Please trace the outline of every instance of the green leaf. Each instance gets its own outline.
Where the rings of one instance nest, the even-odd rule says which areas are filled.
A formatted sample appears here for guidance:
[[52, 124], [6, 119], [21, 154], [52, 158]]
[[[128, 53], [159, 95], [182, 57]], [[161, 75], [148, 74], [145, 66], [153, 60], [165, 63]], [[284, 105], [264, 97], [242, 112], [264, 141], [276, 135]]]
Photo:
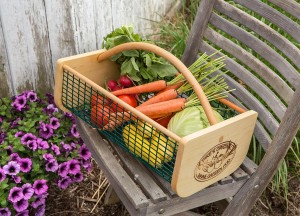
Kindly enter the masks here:
[[126, 50], [128, 51], [124, 51], [122, 52], [124, 56], [129, 57], [139, 57], [139, 51], [135, 50]]
[[132, 56], [131, 61], [132, 65], [135, 70], [138, 71], [139, 71], [139, 68], [136, 62], [135, 63], [135, 58], [133, 57]]
[[151, 69], [151, 71], [155, 71], [158, 75], [160, 77], [165, 78], [163, 77], [175, 76], [175, 75], [177, 72], [176, 68], [173, 66], [168, 64], [164, 64], [154, 63], [156, 64], [152, 64]]
[[152, 64], [151, 57], [148, 55], [150, 54], [145, 54], [144, 56], [146, 65], [149, 69], [151, 66], [151, 62]]

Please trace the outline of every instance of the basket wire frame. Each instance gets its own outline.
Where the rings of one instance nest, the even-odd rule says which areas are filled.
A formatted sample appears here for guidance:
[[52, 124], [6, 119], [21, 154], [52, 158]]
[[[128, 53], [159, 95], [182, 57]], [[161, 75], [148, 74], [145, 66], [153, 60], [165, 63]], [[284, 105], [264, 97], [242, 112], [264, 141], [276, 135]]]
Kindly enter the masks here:
[[[122, 107], [94, 89], [89, 85], [67, 70], [63, 70], [62, 95], [62, 104], [75, 115], [80, 118], [93, 127], [97, 129], [99, 133], [115, 144], [119, 145], [122, 149], [131, 154], [145, 165], [167, 181], [171, 182], [178, 147], [178, 143], [167, 136], [148, 123], [145, 122], [129, 113]], [[225, 120], [237, 114], [237, 113], [231, 109], [224, 107], [224, 105], [213, 101], [211, 104], [221, 115]], [[118, 126], [104, 129], [104, 126], [112, 122]], [[122, 124], [117, 124], [121, 120]], [[125, 112], [128, 116], [123, 115]]]

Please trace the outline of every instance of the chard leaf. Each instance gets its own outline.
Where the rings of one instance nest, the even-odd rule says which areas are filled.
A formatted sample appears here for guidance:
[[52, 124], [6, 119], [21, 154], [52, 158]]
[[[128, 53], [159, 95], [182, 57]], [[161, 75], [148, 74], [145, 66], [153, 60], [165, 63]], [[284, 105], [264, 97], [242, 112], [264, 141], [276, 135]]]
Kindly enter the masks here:
[[129, 57], [139, 57], [139, 51], [135, 50], [126, 50], [128, 51], [124, 51], [122, 52], [124, 56]]
[[161, 78], [167, 77], [174, 76], [177, 72], [176, 68], [173, 66], [169, 64], [165, 64], [155, 63], [151, 65], [151, 71], [155, 71], [159, 77], [163, 77]]

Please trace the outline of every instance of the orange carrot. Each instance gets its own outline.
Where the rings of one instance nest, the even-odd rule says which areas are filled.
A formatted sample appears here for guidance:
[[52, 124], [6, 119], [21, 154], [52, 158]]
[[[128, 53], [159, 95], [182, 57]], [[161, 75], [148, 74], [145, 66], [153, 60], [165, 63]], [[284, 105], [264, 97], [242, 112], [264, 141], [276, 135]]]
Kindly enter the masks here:
[[165, 114], [172, 112], [176, 112], [181, 110], [184, 108], [186, 100], [185, 98], [178, 98], [174, 99], [166, 101], [148, 105], [136, 107], [137, 110], [148, 116], [152, 116], [156, 115]]
[[158, 80], [160, 81], [156, 81], [149, 83], [141, 85], [128, 88], [126, 88], [114, 91], [111, 93], [117, 96], [125, 94], [138, 94], [142, 93], [155, 92], [160, 91], [166, 88], [167, 86], [167, 85], [166, 81], [162, 80]]
[[160, 102], [167, 101], [173, 99], [175, 99], [178, 95], [177, 91], [174, 89], [169, 89], [168, 91], [164, 91], [163, 93], [156, 95], [146, 101], [140, 105], [140, 107], [148, 105], [153, 104]]
[[168, 86], [164, 89], [157, 93], [159, 94], [156, 95], [162, 94], [162, 93], [171, 89], [175, 89], [175, 90], [182, 86], [183, 84], [183, 82], [181, 82], [171, 85]]

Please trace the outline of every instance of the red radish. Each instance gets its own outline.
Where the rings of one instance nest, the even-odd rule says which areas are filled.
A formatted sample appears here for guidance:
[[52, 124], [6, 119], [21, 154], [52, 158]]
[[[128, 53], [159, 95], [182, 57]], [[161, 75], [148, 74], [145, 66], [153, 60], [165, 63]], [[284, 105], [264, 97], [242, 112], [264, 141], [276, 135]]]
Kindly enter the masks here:
[[132, 81], [128, 76], [124, 75], [122, 75], [121, 77], [120, 75], [119, 81], [120, 85], [126, 88], [133, 86], [133, 82]]
[[114, 88], [110, 90], [113, 91], [111, 92], [123, 89], [124, 88], [118, 85]]
[[110, 80], [107, 82], [107, 86], [110, 91], [113, 91], [118, 85], [118, 83], [114, 80]]

